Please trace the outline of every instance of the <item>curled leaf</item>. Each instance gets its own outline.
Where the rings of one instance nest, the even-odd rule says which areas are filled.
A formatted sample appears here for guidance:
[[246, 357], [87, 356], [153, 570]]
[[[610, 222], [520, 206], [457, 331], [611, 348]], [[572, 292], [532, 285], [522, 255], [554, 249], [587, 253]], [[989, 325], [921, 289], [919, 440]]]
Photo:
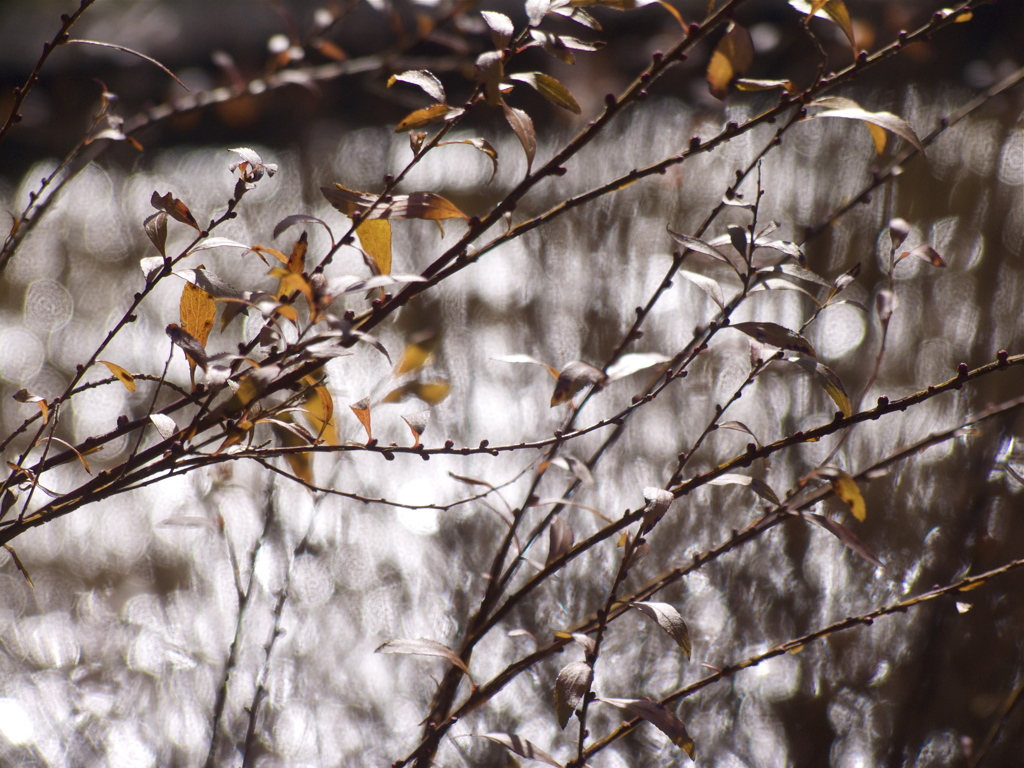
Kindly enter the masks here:
[[716, 47], [706, 72], [706, 78], [712, 95], [721, 100], [727, 95], [729, 86], [735, 79], [743, 75], [753, 63], [753, 45], [749, 34], [746, 29], [730, 21], [726, 32]]
[[607, 383], [608, 378], [601, 370], [590, 364], [582, 361], [575, 361], [568, 364], [559, 372], [556, 386], [551, 398], [550, 405], [554, 407], [569, 401], [586, 386], [591, 385], [601, 388]]
[[151, 205], [158, 210], [166, 213], [175, 220], [193, 227], [198, 231], [202, 231], [188, 207], [180, 200], [176, 198], [170, 193], [160, 196], [155, 190], [151, 197]]
[[593, 679], [593, 668], [584, 661], [569, 663], [559, 673], [556, 679], [554, 695], [556, 714], [560, 727], [564, 729], [576, 708], [590, 689]]
[[[859, 120], [886, 130], [905, 139], [924, 155], [925, 149], [919, 138], [910, 125], [894, 114], [887, 112], [870, 112], [862, 108], [854, 101], [840, 97], [826, 97], [812, 102], [809, 106], [826, 107], [825, 111], [810, 115], [806, 119], [833, 117]], [[876, 150], [878, 150], [877, 139], [876, 140]]]
[[463, 108], [452, 108], [445, 104], [435, 104], [428, 107], [416, 110], [409, 114], [398, 123], [395, 128], [396, 133], [419, 129], [437, 122], [453, 120], [466, 112]]
[[161, 210], [145, 219], [144, 228], [147, 235], [162, 256], [166, 256], [167, 221], [168, 215], [165, 211]]
[[811, 357], [816, 357], [816, 352], [809, 342], [799, 334], [774, 323], [766, 322], [745, 322], [729, 326], [744, 333], [760, 342], [774, 347], [796, 351]]
[[427, 70], [412, 70], [391, 76], [387, 82], [389, 89], [397, 82], [403, 82], [418, 86], [435, 101], [443, 105], [447, 103], [444, 87], [436, 76]]
[[679, 646], [683, 651], [688, 659], [691, 658], [691, 643], [687, 626], [677, 609], [669, 603], [644, 601], [630, 603], [631, 607], [635, 608], [656, 622]]
[[440, 643], [429, 639], [421, 638], [419, 639], [399, 639], [386, 642], [375, 649], [375, 653], [423, 655], [444, 658], [457, 668], [466, 674], [475, 688], [469, 669], [457, 653], [450, 648]]
[[468, 216], [443, 197], [434, 193], [420, 192], [407, 195], [397, 195], [371, 209], [379, 196], [348, 189], [337, 183], [332, 187], [321, 187], [321, 191], [330, 204], [341, 212], [349, 216], [358, 214], [366, 219], [412, 219], [441, 220], [455, 218], [468, 220]]
[[675, 714], [659, 703], [646, 699], [623, 699], [600, 698], [596, 700], [627, 710], [633, 715], [651, 723], [668, 736], [673, 743], [684, 750], [691, 760], [695, 760], [695, 744], [687, 732], [683, 723]]
[[642, 531], [645, 534], [651, 531], [657, 523], [667, 512], [675, 497], [671, 492], [657, 487], [645, 487], [642, 492], [647, 503], [644, 511]]

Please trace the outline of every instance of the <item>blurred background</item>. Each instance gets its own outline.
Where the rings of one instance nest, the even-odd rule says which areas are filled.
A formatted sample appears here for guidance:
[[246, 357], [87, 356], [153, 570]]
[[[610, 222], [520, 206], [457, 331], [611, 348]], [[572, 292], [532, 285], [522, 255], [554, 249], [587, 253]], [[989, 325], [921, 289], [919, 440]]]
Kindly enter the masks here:
[[[415, 746], [443, 661], [372, 653], [386, 640], [424, 637], [455, 645], [480, 594], [506, 512], [523, 504], [537, 453], [492, 457], [319, 455], [313, 465], [318, 484], [419, 509], [310, 493], [250, 461], [170, 478], [40, 527], [12, 542], [34, 585], [0, 552], [0, 764], [54, 766], [194, 766], [206, 761], [218, 692], [226, 699], [215, 751], [216, 765], [351, 765], [389, 765]], [[0, 208], [18, 216], [45, 175], [88, 133], [105, 87], [139, 145], [105, 143], [60, 195], [0, 276], [0, 437], [12, 433], [37, 407], [11, 398], [20, 388], [45, 398], [59, 394], [144, 283], [138, 260], [156, 254], [142, 227], [153, 191], [174, 193], [204, 221], [223, 210], [233, 188], [231, 147], [250, 146], [281, 169], [245, 197], [238, 217], [216, 234], [289, 251], [298, 228], [273, 239], [274, 224], [291, 213], [311, 213], [341, 232], [349, 223], [320, 196], [321, 184], [373, 191], [411, 159], [408, 138], [393, 125], [426, 102], [416, 88], [386, 87], [389, 74], [417, 67], [436, 72], [456, 105], [471, 94], [473, 61], [491, 45], [478, 9], [503, 10], [520, 29], [526, 18], [518, 4], [97, 1], [71, 35], [130, 47], [163, 62], [192, 90], [187, 93], [156, 67], [122, 52], [82, 45], [57, 49], [0, 152]], [[1023, 556], [1024, 417], [1015, 412], [910, 458], [864, 486], [869, 517], [857, 524], [837, 499], [816, 509], [847, 524], [888, 566], [876, 570], [822, 530], [789, 522], [653, 598], [678, 606], [693, 635], [693, 661], [639, 614], [614, 624], [595, 674], [599, 696], [659, 698], [717, 668], [846, 617]], [[422, 439], [427, 446], [513, 443], [549, 437], [566, 413], [549, 407], [552, 382], [541, 368], [494, 361], [495, 355], [528, 354], [558, 368], [571, 360], [604, 361], [663, 276], [675, 246], [665, 228], [691, 233], [776, 128], [765, 125], [712, 152], [582, 208], [495, 251], [416, 301], [375, 332], [393, 357], [425, 331], [438, 340], [427, 372], [452, 384]], [[1024, 101], [1020, 87], [987, 103], [908, 164], [888, 195], [878, 191], [807, 244], [808, 266], [830, 280], [860, 262], [849, 303], [828, 309], [804, 332], [853, 396], [898, 398], [1024, 346]], [[976, 591], [878, 621], [739, 674], [679, 706], [702, 763], [726, 766], [971, 766], [995, 724], [1002, 724], [981, 765], [1019, 766], [1024, 714], [1007, 706], [1023, 683], [1024, 578], [1014, 574]], [[1023, 64], [1024, 3], [1003, 0], [859, 78], [839, 94], [904, 118], [920, 135]], [[566, 176], [541, 184], [516, 210], [517, 221], [682, 148], [774, 103], [775, 95], [734, 93], [722, 104], [707, 93], [705, 44], [569, 164]], [[643, 504], [642, 488], [664, 484], [677, 460], [750, 371], [750, 339], [725, 330], [680, 383], [640, 411], [575, 499], [612, 517]], [[595, 8], [602, 32], [555, 19], [544, 26], [608, 45], [567, 65], [534, 48], [513, 69], [543, 68], [566, 85], [583, 108], [579, 118], [518, 87], [509, 100], [533, 115], [542, 163], [679, 35], [678, 23], [657, 4], [628, 13]], [[780, 238], [799, 241], [883, 167], [863, 124], [818, 119], [797, 125], [763, 163], [760, 226], [776, 220]], [[613, 579], [619, 552], [607, 541], [548, 583], [490, 634], [473, 655], [473, 677], [482, 682], [535, 647], [523, 628], [543, 642], [595, 612]], [[504, 730], [528, 738], [564, 762], [575, 755], [576, 722], [562, 733], [553, 716], [552, 687], [559, 668], [582, 656], [576, 647], [520, 676], [489, 704], [455, 726], [437, 758], [440, 765], [501, 765], [503, 750], [471, 735]], [[474, 108], [453, 139], [485, 138], [498, 150], [499, 168], [468, 145], [431, 152], [405, 180], [402, 191], [438, 191], [471, 215], [484, 215], [527, 171], [522, 149], [496, 109]], [[853, 474], [905, 446], [1024, 391], [1016, 368], [853, 431], [831, 463]], [[628, 584], [633, 588], [725, 540], [766, 508], [747, 489], [707, 486], [675, 504]], [[773, 365], [728, 412], [765, 442], [830, 421], [835, 404], [796, 366]], [[738, 15], [756, 48], [750, 77], [810, 80], [818, 57], [797, 12], [782, 2], [749, 2]], [[0, 115], [72, 3], [0, 2]], [[103, 356], [134, 372], [160, 374], [168, 352], [163, 327], [178, 319], [178, 279], [164, 282]], [[718, 309], [697, 287], [679, 278], [650, 316], [635, 351], [674, 355]], [[57, 434], [72, 443], [111, 430], [119, 416], [146, 414], [152, 389], [129, 393], [116, 382], [74, 396]], [[389, 376], [390, 363], [369, 347], [327, 365], [342, 440], [366, 440], [349, 408]], [[864, 392], [882, 338], [874, 301], [887, 285], [888, 220], [899, 215], [912, 226], [905, 248], [930, 242], [949, 263], [943, 270], [909, 258], [895, 272], [896, 307], [878, 382]], [[858, 43], [871, 51], [928, 20], [938, 3], [849, 1]], [[421, 271], [462, 233], [461, 225], [406, 221], [394, 223], [395, 272]], [[686, 765], [686, 757], [648, 724], [590, 761], [596, 767]], [[793, 290], [756, 293], [734, 317], [798, 327], [812, 314], [813, 303]], [[802, 446], [752, 470], [781, 495], [831, 452], [835, 439]], [[201, 262], [237, 288], [272, 290], [276, 283], [252, 254], [214, 248]], [[580, 413], [584, 425], [618, 412], [647, 383], [643, 372], [612, 384]], [[687, 477], [742, 452], [750, 436], [721, 429], [694, 455]], [[403, 416], [427, 406], [403, 402], [374, 410], [374, 437], [409, 444]], [[851, 61], [850, 48], [834, 24], [812, 21], [833, 70]], [[242, 318], [210, 338], [216, 352], [258, 333], [259, 318]], [[67, 492], [87, 479], [81, 466], [64, 465], [47, 474], [47, 489]], [[599, 518], [572, 506], [562, 514], [579, 541], [599, 529]], [[448, 507], [477, 491], [448, 473], [501, 485], [500, 498]], [[366, 274], [360, 253], [343, 248], [328, 275]], [[540, 497], [560, 497], [573, 477], [555, 466], [543, 478]], [[588, 725], [599, 736], [619, 724], [621, 712], [595, 705]], [[245, 748], [247, 711], [261, 682], [266, 690], [252, 743]], [[115, 466], [132, 447], [127, 441], [89, 459], [94, 469]], [[731, 284], [721, 265], [694, 257], [685, 267]], [[585, 460], [604, 436], [600, 432], [571, 443], [568, 454]], [[309, 228], [311, 264], [330, 247], [324, 230]], [[709, 238], [751, 215], [734, 208], [713, 225]], [[187, 387], [187, 364], [175, 354], [169, 378]], [[677, 4], [686, 21], [701, 17], [705, 2]], [[169, 251], [192, 237], [172, 222]], [[237, 635], [233, 672], [225, 684], [225, 660]], [[292, 83], [253, 93], [251, 80]], [[2, 458], [13, 461], [27, 446], [15, 439]], [[240, 621], [238, 591], [255, 584]], [[526, 531], [548, 511], [528, 511]], [[282, 631], [265, 661], [276, 619]]]

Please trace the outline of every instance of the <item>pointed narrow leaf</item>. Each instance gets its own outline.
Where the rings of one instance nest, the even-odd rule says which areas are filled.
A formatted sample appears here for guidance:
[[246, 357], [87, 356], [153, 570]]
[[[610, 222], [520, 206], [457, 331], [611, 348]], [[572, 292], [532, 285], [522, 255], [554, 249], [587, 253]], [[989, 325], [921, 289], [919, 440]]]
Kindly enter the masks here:
[[165, 212], [172, 218], [193, 227], [198, 231], [202, 231], [188, 207], [180, 200], [175, 198], [170, 192], [161, 197], [155, 190], [151, 197], [151, 205], [159, 211]]
[[801, 12], [808, 15], [808, 20], [811, 15], [828, 19], [840, 27], [854, 51], [857, 50], [851, 18], [843, 0], [816, 0], [812, 3], [805, 0], [790, 0], [790, 5]]
[[551, 103], [568, 110], [578, 115], [582, 113], [579, 105], [565, 86], [553, 77], [540, 72], [510, 74], [509, 79], [525, 83], [532, 87]]
[[786, 361], [798, 365], [815, 376], [816, 380], [829, 396], [842, 413], [844, 417], [848, 418], [853, 414], [852, 404], [837, 374], [824, 365], [816, 361], [795, 357], [787, 357]]
[[708, 485], [739, 485], [748, 487], [762, 498], [777, 506], [782, 505], [777, 495], [765, 481], [761, 479], [739, 474], [731, 473], [725, 473], [708, 481]]
[[515, 754], [528, 759], [542, 762], [555, 768], [562, 768], [560, 764], [549, 754], [537, 747], [533, 743], [514, 734], [488, 733], [483, 737], [504, 747]]
[[770, 90], [778, 88], [788, 91], [790, 93], [795, 93], [800, 89], [790, 80], [769, 80], [747, 79], [740, 78], [735, 81], [735, 84], [739, 90], [751, 92]]
[[635, 608], [653, 620], [676, 642], [686, 655], [687, 659], [691, 659], [691, 643], [687, 626], [676, 608], [670, 604], [661, 602], [642, 601], [630, 603], [631, 607]]
[[502, 362], [521, 364], [533, 364], [545, 368], [553, 378], [557, 380], [559, 376], [558, 370], [530, 356], [523, 354], [513, 354], [509, 355], [497, 355], [490, 359]]
[[333, 233], [330, 228], [325, 222], [318, 218], [307, 214], [292, 214], [279, 221], [275, 226], [273, 237], [276, 238], [286, 230], [295, 224], [304, 223], [315, 223], [319, 224], [325, 228], [333, 244], [334, 240]]
[[146, 218], [144, 224], [144, 228], [148, 237], [163, 257], [166, 256], [167, 220], [168, 216], [166, 212], [162, 210]]
[[49, 407], [45, 399], [39, 396], [32, 395], [27, 389], [21, 389], [12, 396], [16, 401], [23, 403], [35, 403], [40, 410], [44, 426], [49, 423]]
[[450, 120], [462, 115], [465, 110], [461, 108], [451, 108], [446, 104], [435, 104], [428, 107], [416, 110], [405, 116], [395, 127], [395, 133], [400, 133], [411, 130], [419, 129], [437, 122]]
[[420, 447], [420, 439], [430, 421], [431, 413], [429, 409], [414, 413], [403, 415], [402, 418], [408, 426], [414, 437], [414, 443], [413, 448]]
[[669, 356], [658, 353], [630, 353], [623, 356], [607, 369], [606, 373], [608, 382], [612, 382], [646, 369], [653, 367], [670, 360]]
[[[838, 108], [830, 108], [809, 116], [805, 119], [833, 117], [859, 120], [880, 127], [905, 139], [924, 155], [925, 149], [919, 138], [910, 125], [894, 114], [887, 112], [870, 112], [861, 108], [854, 103], [854, 106], [846, 106]], [[810, 106], [829, 106], [829, 99], [820, 99], [811, 103]]]
[[816, 357], [816, 352], [809, 342], [801, 335], [774, 323], [766, 322], [746, 322], [729, 326], [744, 333], [762, 343], [782, 349], [793, 350], [812, 357]]
[[549, 565], [567, 552], [572, 548], [574, 541], [574, 535], [568, 524], [560, 517], [556, 517], [549, 528], [549, 548], [546, 560], [545, 565]]
[[685, 235], [668, 229], [670, 236], [682, 245], [690, 250], [704, 254], [731, 265], [732, 263], [726, 255], [716, 247], [707, 243], [702, 240]]
[[819, 471], [821, 475], [827, 477], [835, 493], [848, 507], [855, 518], [860, 522], [864, 522], [866, 518], [866, 504], [858, 485], [851, 475], [841, 470], [833, 468], [829, 468]]
[[687, 732], [683, 723], [675, 714], [659, 703], [646, 699], [616, 699], [600, 697], [596, 700], [627, 710], [633, 715], [651, 723], [668, 736], [673, 743], [684, 750], [691, 760], [695, 760], [695, 744]]
[[429, 96], [435, 101], [445, 105], [447, 101], [444, 87], [436, 76], [427, 70], [412, 70], [391, 76], [387, 82], [387, 87], [391, 87], [397, 82], [403, 82], [420, 87]]
[[902, 253], [896, 260], [897, 263], [906, 257], [911, 256], [915, 256], [934, 267], [944, 268], [948, 265], [943, 257], [929, 244], [921, 244], [912, 249], [911, 251]]
[[498, 169], [498, 152], [490, 143], [481, 138], [473, 138], [471, 139], [454, 140], [441, 142], [437, 146], [464, 144], [472, 146], [487, 155], [492, 163], [492, 173], [489, 181], [493, 179]]
[[560, 727], [564, 730], [576, 708], [590, 689], [593, 679], [593, 668], [584, 661], [569, 663], [559, 673], [556, 679], [554, 695], [556, 714]]
[[363, 427], [367, 435], [367, 441], [372, 440], [371, 421], [371, 411], [369, 398], [365, 398], [354, 404], [349, 406], [352, 411]]
[[350, 217], [357, 212], [366, 219], [412, 219], [441, 220], [455, 218], [468, 220], [469, 216], [464, 213], [442, 196], [427, 192], [393, 196], [389, 203], [382, 203], [371, 211], [368, 209], [377, 201], [378, 195], [351, 190], [335, 183], [332, 187], [321, 187], [321, 192], [332, 206]]
[[506, 119], [514, 131], [522, 146], [527, 159], [527, 175], [532, 170], [532, 163], [535, 156], [537, 147], [536, 134], [532, 120], [527, 113], [519, 109], [511, 107], [503, 103], [502, 106]]
[[834, 535], [846, 546], [865, 560], [875, 566], [884, 569], [884, 565], [874, 553], [850, 530], [836, 521], [822, 515], [808, 513], [803, 516]]
[[122, 383], [129, 392], [133, 393], [137, 390], [133, 375], [122, 367], [110, 362], [102, 360], [96, 361], [106, 366], [111, 373]]
[[[180, 322], [182, 329], [193, 337], [204, 349], [216, 317], [216, 302], [212, 295], [190, 283], [186, 282], [179, 302], [180, 310]], [[190, 369], [193, 373], [196, 362], [190, 357]]]
[[211, 237], [204, 240], [189, 251], [189, 255], [199, 252], [215, 248], [224, 247], [239, 248], [245, 250], [250, 250], [250, 246], [224, 237]]
[[375, 649], [375, 653], [423, 655], [444, 658], [467, 675], [473, 685], [472, 678], [468, 667], [454, 650], [434, 640], [420, 638], [418, 639], [399, 639], [386, 642]]
[[685, 270], [679, 270], [677, 274], [697, 286], [721, 308], [724, 309], [725, 303], [725, 296], [719, 283], [713, 279], [707, 276]]

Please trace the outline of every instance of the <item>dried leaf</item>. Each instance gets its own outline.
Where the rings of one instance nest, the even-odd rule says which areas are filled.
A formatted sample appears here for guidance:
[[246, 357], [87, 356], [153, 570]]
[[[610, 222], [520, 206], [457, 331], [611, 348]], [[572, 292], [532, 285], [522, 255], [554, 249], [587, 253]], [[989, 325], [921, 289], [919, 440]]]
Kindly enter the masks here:
[[746, 29], [730, 21], [726, 32], [716, 47], [706, 72], [706, 78], [712, 95], [721, 100], [726, 97], [730, 83], [748, 70], [753, 61], [753, 45], [749, 34]]
[[49, 414], [49, 408], [45, 398], [33, 395], [26, 389], [21, 389], [12, 396], [16, 401], [24, 403], [35, 403], [40, 410], [44, 426], [48, 424]]
[[380, 204], [372, 212], [368, 210], [378, 199], [377, 195], [350, 190], [337, 183], [332, 187], [321, 187], [321, 191], [330, 204], [341, 212], [351, 217], [358, 212], [364, 219], [411, 219], [442, 220], [456, 218], [468, 220], [468, 216], [442, 196], [427, 192], [393, 196], [389, 202]]
[[781, 502], [771, 487], [763, 480], [744, 475], [732, 473], [725, 473], [708, 481], [708, 485], [739, 485], [748, 487], [762, 498], [777, 506], [781, 506]]
[[574, 541], [574, 535], [568, 524], [560, 517], [556, 517], [553, 521], [549, 529], [549, 548], [545, 565], [549, 565], [567, 552], [572, 548]]
[[324, 227], [330, 238], [333, 245], [334, 241], [333, 233], [330, 228], [325, 222], [318, 218], [307, 214], [293, 214], [286, 217], [277, 223], [274, 228], [273, 237], [276, 238], [286, 230], [295, 224], [304, 223], [317, 223]]
[[502, 107], [507, 121], [514, 131], [522, 146], [527, 159], [527, 176], [531, 171], [537, 147], [536, 134], [532, 120], [526, 112], [502, 103]]
[[159, 211], [165, 212], [172, 218], [180, 222], [193, 227], [199, 232], [201, 229], [187, 206], [181, 200], [174, 198], [172, 194], [168, 193], [161, 197], [155, 190], [151, 197], [151, 205]]
[[147, 235], [162, 256], [166, 256], [167, 222], [168, 214], [161, 210], [145, 219], [144, 228]]
[[607, 383], [608, 378], [601, 370], [590, 364], [582, 361], [575, 361], [568, 364], [559, 372], [555, 388], [550, 403], [551, 407], [555, 407], [571, 400], [574, 395], [589, 385], [593, 385], [599, 389]]
[[557, 380], [559, 376], [558, 370], [530, 356], [523, 354], [514, 354], [510, 355], [500, 355], [490, 358], [493, 360], [510, 363], [521, 364], [533, 364], [545, 368], [553, 378]]
[[190, 255], [199, 252], [216, 248], [224, 247], [239, 248], [247, 251], [255, 249], [246, 244], [222, 237], [211, 237], [204, 240], [189, 251]]
[[397, 82], [405, 82], [419, 87], [435, 101], [443, 105], [447, 103], [444, 87], [436, 76], [427, 70], [410, 70], [390, 77], [387, 82], [387, 87], [391, 87]]
[[390, 222], [385, 219], [373, 219], [361, 222], [356, 231], [363, 249], [371, 257], [376, 268], [376, 274], [383, 275], [390, 275], [392, 266], [392, 234]]
[[689, 660], [691, 657], [691, 643], [687, 626], [676, 608], [668, 603], [646, 601], [630, 602], [631, 607], [635, 608], [656, 622], [679, 646]]
[[790, 5], [807, 16], [805, 23], [813, 16], [827, 18], [840, 27], [850, 44], [852, 49], [856, 52], [856, 46], [851, 18], [843, 0], [814, 0], [812, 4], [806, 0], [790, 0]]
[[548, 101], [577, 115], [581, 114], [581, 109], [579, 105], [565, 86], [553, 77], [540, 72], [510, 74], [509, 79], [514, 80], [528, 84], [540, 93]]
[[722, 309], [724, 309], [725, 303], [724, 293], [719, 283], [715, 280], [707, 276], [685, 270], [679, 270], [676, 274], [691, 282], [703, 291], [707, 295]]
[[474, 138], [470, 139], [454, 140], [449, 141], [439, 142], [437, 146], [464, 144], [472, 146], [487, 155], [492, 163], [492, 173], [489, 181], [493, 179], [498, 169], [498, 152], [490, 143], [481, 138]]
[[515, 754], [528, 759], [545, 763], [556, 768], [561, 768], [560, 764], [549, 754], [537, 747], [533, 743], [514, 734], [488, 733], [483, 737], [504, 747]]
[[648, 699], [623, 699], [600, 698], [596, 700], [627, 710], [633, 715], [651, 723], [668, 736], [673, 743], [684, 750], [691, 760], [695, 760], [695, 744], [687, 732], [683, 723], [675, 714], [660, 704]]
[[842, 470], [830, 467], [818, 470], [817, 474], [828, 479], [835, 493], [848, 507], [855, 518], [860, 522], [864, 522], [866, 518], [866, 504], [858, 485], [851, 475]]
[[149, 415], [149, 419], [156, 429], [161, 438], [165, 440], [169, 439], [175, 435], [179, 430], [176, 424], [172, 418], [164, 414], [153, 413]]
[[98, 360], [97, 362], [101, 363], [106, 366], [111, 373], [122, 383], [129, 392], [133, 393], [137, 390], [133, 375], [122, 367], [108, 361]]
[[809, 342], [801, 335], [774, 323], [766, 322], [746, 322], [729, 326], [744, 333], [760, 342], [774, 347], [796, 351], [811, 357], [816, 357], [816, 352]]
[[126, 53], [152, 64], [161, 70], [175, 81], [180, 86], [187, 91], [190, 90], [173, 72], [159, 61], [133, 49], [123, 46], [105, 42], [83, 39], [64, 39], [61, 44], [83, 44], [115, 50]]
[[[181, 328], [200, 344], [204, 349], [216, 317], [216, 303], [214, 297], [204, 290], [186, 281], [179, 301]], [[194, 375], [196, 362], [190, 355], [189, 359], [190, 373]]]
[[429, 409], [420, 411], [415, 413], [403, 415], [402, 418], [408, 426], [414, 437], [414, 443], [413, 448], [420, 447], [420, 439], [428, 425], [431, 417], [431, 413]]
[[367, 435], [367, 441], [372, 440], [371, 421], [371, 405], [368, 397], [354, 404], [349, 406], [352, 411], [363, 427]]
[[849, 418], [853, 412], [851, 401], [845, 390], [839, 377], [831, 369], [816, 361], [803, 358], [791, 357], [785, 359], [789, 362], [796, 364], [813, 374], [818, 382], [840, 410], [845, 418]]
[[318, 381], [311, 376], [303, 378], [304, 383], [311, 387], [306, 396], [305, 409], [311, 425], [317, 434], [317, 439], [321, 439], [329, 445], [339, 445], [339, 440], [333, 416], [334, 412], [333, 398], [323, 381]]
[[785, 90], [792, 94], [797, 93], [800, 89], [790, 80], [769, 80], [747, 79], [741, 78], [734, 81], [737, 88], [742, 91], [753, 92], [772, 90], [778, 88]]
[[917, 246], [908, 252], [901, 253], [900, 256], [896, 259], [896, 263], [909, 256], [915, 256], [934, 267], [945, 268], [948, 264], [939, 253], [929, 244], [922, 244]]
[[435, 104], [428, 107], [416, 110], [405, 116], [395, 127], [395, 132], [400, 133], [411, 130], [415, 130], [437, 122], [453, 120], [466, 112], [463, 108], [452, 108], [445, 104]]
[[450, 648], [438, 642], [429, 639], [422, 638], [418, 639], [403, 639], [388, 641], [375, 649], [375, 653], [423, 655], [444, 658], [457, 668], [466, 674], [474, 688], [475, 688], [469, 669], [457, 653]]
[[277, 164], [265, 164], [258, 153], [251, 149], [242, 147], [228, 150], [240, 156], [240, 161], [229, 166], [230, 171], [238, 170], [241, 179], [249, 185], [253, 185], [265, 176], [272, 177], [277, 173], [278, 168]]
[[884, 565], [872, 551], [850, 530], [836, 521], [822, 515], [806, 513], [804, 517], [812, 522], [817, 524], [834, 535], [846, 546], [865, 560], [875, 566], [884, 569]]
[[859, 120], [880, 127], [905, 139], [924, 155], [925, 149], [919, 138], [913, 130], [910, 125], [894, 114], [887, 112], [870, 112], [862, 108], [852, 100], [839, 97], [826, 97], [812, 102], [809, 106], [826, 107], [825, 111], [810, 115], [806, 119], [813, 119], [827, 117], [834, 117]]
[[556, 679], [554, 694], [556, 714], [560, 727], [564, 729], [576, 708], [590, 689], [593, 679], [593, 668], [584, 661], [569, 663], [559, 673]]
[[433, 406], [443, 401], [450, 393], [450, 383], [442, 380], [435, 380], [427, 382], [412, 381], [390, 390], [381, 400], [382, 403], [398, 403], [415, 397]]
[[644, 510], [642, 531], [645, 535], [651, 531], [657, 523], [667, 512], [675, 497], [671, 492], [657, 487], [645, 487], [642, 492], [647, 503]]

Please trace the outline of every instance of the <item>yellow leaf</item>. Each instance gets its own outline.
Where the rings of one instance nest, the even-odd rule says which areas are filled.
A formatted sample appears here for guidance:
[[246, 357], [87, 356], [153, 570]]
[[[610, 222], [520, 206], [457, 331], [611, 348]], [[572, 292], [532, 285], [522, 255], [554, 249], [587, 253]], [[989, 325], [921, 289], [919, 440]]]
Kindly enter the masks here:
[[305, 257], [308, 247], [307, 233], [303, 231], [300, 237], [295, 243], [291, 253], [287, 262], [287, 269], [291, 272], [299, 274], [304, 273], [305, 263]]
[[[309, 452], [292, 452], [283, 454], [293, 474], [301, 480], [311, 485], [314, 481], [312, 466], [313, 455]], [[274, 432], [283, 446], [294, 447], [306, 445], [305, 441], [298, 435], [283, 427], [275, 425]], [[283, 414], [280, 418], [284, 421], [291, 421], [290, 414]]]
[[260, 245], [253, 245], [250, 250], [255, 253], [266, 263], [266, 260], [262, 258], [264, 253], [272, 255], [281, 262], [285, 264], [289, 263], [289, 257], [279, 250], [273, 248]]
[[837, 496], [846, 503], [854, 517], [862, 523], [866, 518], [866, 503], [856, 482], [848, 473], [836, 470], [835, 476], [830, 478], [830, 482]]
[[885, 130], [878, 126], [868, 123], [866, 125], [870, 132], [875, 148], [877, 154], [879, 155], [883, 154], [887, 140], [887, 136]]
[[294, 273], [282, 268], [275, 268], [269, 272], [270, 276], [280, 279], [279, 289], [280, 295], [290, 294], [293, 291], [298, 291], [304, 296], [310, 309], [313, 310], [315, 303], [312, 287], [303, 275]]
[[706, 72], [706, 78], [712, 95], [721, 100], [727, 95], [730, 83], [749, 69], [753, 60], [753, 46], [749, 33], [742, 27], [730, 22], [728, 29], [717, 45]]
[[122, 367], [108, 361], [100, 360], [98, 361], [106, 366], [115, 377], [133, 394], [136, 390], [136, 386], [132, 374]]
[[305, 407], [311, 425], [317, 431], [318, 437], [331, 445], [338, 445], [339, 441], [333, 417], [334, 411], [333, 399], [326, 385], [322, 382], [318, 382], [311, 376], [307, 376], [302, 380], [312, 388], [307, 392]]
[[[435, 104], [428, 107], [416, 110], [409, 114], [398, 123], [395, 129], [396, 133], [417, 129], [444, 119], [452, 109], [446, 104]], [[458, 111], [460, 115], [463, 110], [459, 109]]]
[[392, 234], [390, 222], [385, 219], [371, 219], [360, 223], [357, 232], [362, 248], [372, 258], [380, 275], [391, 275], [392, 263]]
[[[204, 349], [215, 320], [217, 308], [215, 298], [204, 290], [186, 281], [184, 286], [179, 305], [181, 328], [193, 337]], [[190, 369], [190, 377], [194, 378], [196, 363], [192, 356], [186, 353]]]

